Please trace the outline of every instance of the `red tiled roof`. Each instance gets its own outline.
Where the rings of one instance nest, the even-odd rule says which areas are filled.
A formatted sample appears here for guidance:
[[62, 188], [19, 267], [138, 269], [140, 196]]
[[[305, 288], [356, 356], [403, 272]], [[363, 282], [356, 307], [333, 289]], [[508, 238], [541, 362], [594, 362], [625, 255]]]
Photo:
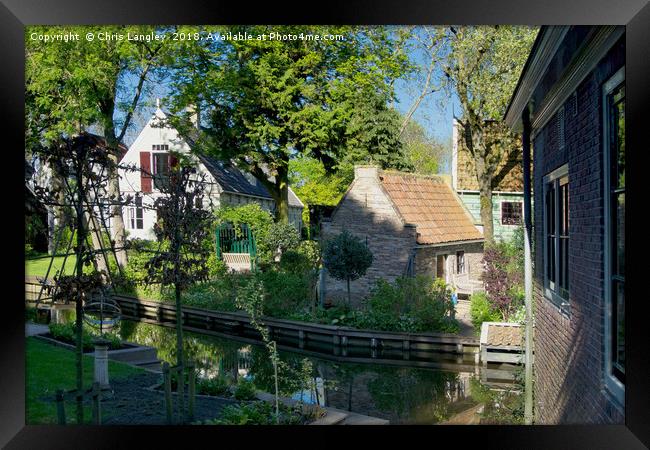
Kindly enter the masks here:
[[433, 244], [450, 242], [483, 239], [482, 235], [474, 225], [467, 211], [448, 183], [442, 177], [430, 176], [423, 176], [398, 172], [383, 172], [380, 176], [383, 186], [405, 221], [416, 225], [418, 234], [417, 244]]
[[522, 345], [522, 332], [521, 327], [513, 326], [507, 326], [496, 324], [489, 324], [486, 346], [518, 346]]

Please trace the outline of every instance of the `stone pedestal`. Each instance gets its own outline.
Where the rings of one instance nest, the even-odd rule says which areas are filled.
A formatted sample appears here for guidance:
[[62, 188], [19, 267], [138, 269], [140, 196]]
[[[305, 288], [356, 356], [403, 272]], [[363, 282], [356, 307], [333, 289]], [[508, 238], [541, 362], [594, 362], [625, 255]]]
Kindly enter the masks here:
[[95, 340], [94, 367], [94, 382], [98, 382], [101, 389], [104, 390], [110, 389], [108, 369], [108, 341], [101, 339]]

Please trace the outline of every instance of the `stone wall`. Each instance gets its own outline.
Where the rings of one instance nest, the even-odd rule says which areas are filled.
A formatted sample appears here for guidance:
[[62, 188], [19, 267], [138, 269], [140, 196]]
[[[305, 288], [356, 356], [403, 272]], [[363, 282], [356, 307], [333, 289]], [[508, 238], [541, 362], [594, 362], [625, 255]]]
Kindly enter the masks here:
[[[446, 255], [445, 262], [446, 282], [453, 286], [463, 288], [480, 284], [483, 271], [483, 243], [469, 243], [467, 244], [457, 244], [445, 246], [427, 247], [423, 246], [417, 249], [415, 269], [416, 274], [424, 274], [434, 276], [438, 276], [436, 263], [438, 255]], [[465, 269], [465, 273], [457, 273], [457, 251], [464, 251]]]
[[569, 263], [570, 315], [561, 312], [544, 294], [543, 207], [535, 207], [534, 290], [535, 318], [535, 421], [542, 424], [569, 423], [624, 423], [624, 408], [616, 403], [604, 387], [604, 276], [603, 269], [604, 249], [602, 121], [601, 99], [602, 85], [624, 62], [625, 50], [623, 37], [577, 89], [575, 96], [570, 96], [565, 104], [564, 147], [560, 148], [558, 114], [533, 136], [534, 200], [537, 205], [543, 205], [543, 176], [568, 162], [569, 188]]
[[[356, 167], [355, 172], [355, 179], [330, 221], [322, 221], [322, 241], [324, 242], [345, 230], [366, 242], [373, 255], [373, 263], [363, 278], [351, 282], [351, 291], [353, 303], [357, 304], [364, 298], [380, 277], [390, 281], [405, 274], [409, 258], [416, 241], [416, 227], [403, 224], [391, 201], [385, 193], [378, 178], [377, 168], [372, 167]], [[324, 284], [324, 299], [335, 303], [347, 298], [347, 289], [345, 281], [338, 281], [326, 274]]]

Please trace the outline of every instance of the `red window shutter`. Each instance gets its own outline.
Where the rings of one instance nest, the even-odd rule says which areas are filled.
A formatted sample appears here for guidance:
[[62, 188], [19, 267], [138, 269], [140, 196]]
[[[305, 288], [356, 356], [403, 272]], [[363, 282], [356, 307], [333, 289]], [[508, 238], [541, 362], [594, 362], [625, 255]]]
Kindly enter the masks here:
[[151, 163], [150, 152], [144, 152], [140, 152], [141, 186], [141, 191], [145, 193], [151, 193], [152, 191]]

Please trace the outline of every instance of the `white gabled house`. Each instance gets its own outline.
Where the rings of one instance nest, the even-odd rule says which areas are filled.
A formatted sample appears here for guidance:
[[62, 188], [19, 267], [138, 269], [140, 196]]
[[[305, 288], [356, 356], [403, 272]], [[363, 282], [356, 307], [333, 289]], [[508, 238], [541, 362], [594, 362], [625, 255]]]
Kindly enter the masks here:
[[[189, 155], [191, 151], [190, 145], [180, 137], [176, 130], [168, 126], [161, 126], [167, 115], [158, 107], [154, 114], [135, 140], [119, 163], [144, 170], [135, 170], [119, 169], [121, 195], [134, 197], [131, 206], [123, 207], [123, 218], [129, 238], [155, 239], [153, 228], [157, 218], [153, 205], [156, 199], [160, 196], [159, 183], [164, 182], [164, 177], [175, 160], [170, 151]], [[234, 206], [257, 202], [263, 209], [273, 213], [276, 206], [274, 201], [265, 187], [249, 173], [240, 170], [230, 162], [220, 161], [208, 156], [191, 154], [190, 158], [196, 161], [197, 170], [206, 176], [207, 186], [205, 204], [213, 209], [225, 204]], [[302, 212], [304, 205], [289, 188], [289, 220], [299, 231], [302, 227]]]

